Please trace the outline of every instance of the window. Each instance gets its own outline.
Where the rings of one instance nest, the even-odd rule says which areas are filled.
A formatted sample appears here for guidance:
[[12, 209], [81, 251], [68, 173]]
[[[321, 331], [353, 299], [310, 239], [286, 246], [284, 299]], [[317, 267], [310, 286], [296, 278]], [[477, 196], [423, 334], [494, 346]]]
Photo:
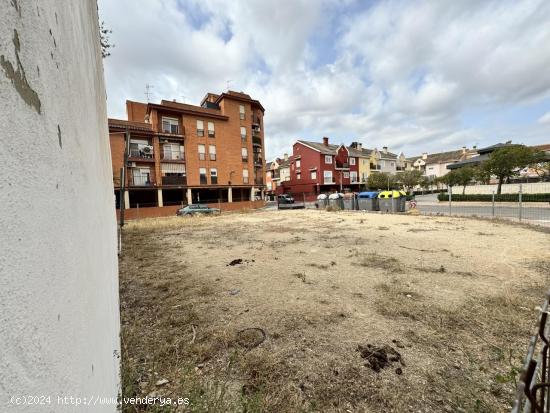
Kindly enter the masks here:
[[214, 145], [210, 145], [209, 148], [209, 156], [211, 161], [215, 161], [216, 159], [216, 147]]
[[297, 161], [296, 159], [296, 168], [299, 169], [300, 169], [301, 163], [302, 162], [298, 159]]
[[134, 186], [147, 186], [152, 184], [150, 177], [150, 168], [132, 168], [132, 174], [133, 182], [132, 182]]
[[350, 157], [349, 160], [349, 164], [352, 165], [356, 165], [356, 159], [352, 157]]
[[200, 182], [200, 184], [207, 184], [206, 168], [199, 168]]
[[243, 182], [244, 184], [248, 184], [249, 182], [249, 171], [247, 169], [243, 169]]
[[204, 122], [201, 120], [197, 120], [197, 136], [201, 137], [204, 136]]
[[165, 144], [163, 146], [162, 159], [169, 160], [183, 160], [184, 158], [184, 146], [182, 145], [177, 144], [173, 143]]
[[317, 179], [317, 175], [316, 171], [311, 171], [310, 174], [310, 178], [311, 180], [315, 180]]
[[208, 136], [211, 137], [215, 137], [215, 133], [214, 122], [210, 122], [210, 121], [207, 123], [208, 127]]
[[217, 184], [218, 181], [217, 180], [218, 177], [217, 172], [217, 168], [211, 168], [210, 171], [210, 176], [211, 184]]
[[241, 125], [240, 130], [242, 140], [246, 140], [246, 127], [242, 126]]
[[164, 133], [179, 134], [179, 124], [178, 119], [165, 117], [162, 117], [162, 130]]
[[296, 177], [298, 181], [299, 180], [301, 179], [301, 173], [297, 173]]
[[324, 171], [324, 182], [325, 184], [329, 184], [333, 183], [332, 175], [332, 171]]
[[205, 160], [205, 145], [201, 144], [199, 144], [198, 147], [199, 160]]
[[241, 120], [244, 120], [245, 118], [245, 109], [244, 105], [239, 105], [239, 116]]
[[344, 172], [343, 175], [344, 178], [349, 179], [350, 175], [349, 172]]
[[242, 148], [241, 153], [242, 157], [242, 161], [245, 162], [249, 161], [248, 160], [248, 153], [247, 148]]
[[355, 171], [350, 171], [350, 179], [352, 183], [354, 182], [358, 182], [358, 173]]
[[332, 164], [332, 156], [330, 155], [325, 155], [325, 164]]

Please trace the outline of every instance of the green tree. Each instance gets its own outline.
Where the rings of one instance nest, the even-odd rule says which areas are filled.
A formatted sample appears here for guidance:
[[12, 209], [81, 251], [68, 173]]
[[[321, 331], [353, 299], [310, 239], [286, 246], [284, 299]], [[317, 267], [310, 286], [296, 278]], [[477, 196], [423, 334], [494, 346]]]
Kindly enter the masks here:
[[401, 172], [397, 175], [397, 179], [399, 183], [401, 183], [405, 191], [410, 192], [413, 188], [421, 183], [423, 176], [422, 171], [418, 170], [408, 170]]
[[479, 182], [483, 184], [488, 184], [490, 181], [491, 175], [483, 165], [480, 165], [473, 167], [474, 173], [474, 179]]
[[394, 188], [396, 185], [396, 181], [395, 176], [387, 173], [381, 173], [375, 172], [377, 173], [372, 173], [368, 176], [367, 181], [367, 185], [369, 189], [384, 190], [390, 188]]
[[460, 168], [453, 171], [451, 172], [455, 172], [456, 178], [456, 184], [458, 185], [462, 185], [463, 187], [463, 196], [465, 193], [465, 189], [468, 184], [471, 183], [475, 176], [475, 172], [474, 168], [469, 166], [465, 166], [465, 167]]
[[484, 162], [482, 166], [486, 171], [488, 173], [497, 177], [498, 181], [497, 194], [501, 194], [502, 185], [505, 180], [518, 175], [519, 171], [520, 170], [536, 161], [536, 152], [531, 148], [521, 145], [513, 145], [500, 148], [491, 153], [489, 159]]
[[451, 188], [459, 183], [458, 180], [458, 176], [456, 170], [451, 170], [451, 171], [444, 175], [437, 178], [436, 179], [437, 182], [444, 184], [449, 188]]

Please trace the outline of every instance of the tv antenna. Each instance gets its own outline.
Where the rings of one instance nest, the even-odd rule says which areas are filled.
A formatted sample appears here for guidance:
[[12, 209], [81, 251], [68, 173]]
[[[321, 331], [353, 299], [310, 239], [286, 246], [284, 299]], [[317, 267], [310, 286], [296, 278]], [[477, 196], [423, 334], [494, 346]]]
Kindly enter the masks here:
[[153, 92], [150, 90], [154, 88], [154, 86], [149, 84], [146, 84], [145, 87], [146, 91], [145, 93], [147, 100], [147, 102], [149, 102], [151, 97], [153, 93]]

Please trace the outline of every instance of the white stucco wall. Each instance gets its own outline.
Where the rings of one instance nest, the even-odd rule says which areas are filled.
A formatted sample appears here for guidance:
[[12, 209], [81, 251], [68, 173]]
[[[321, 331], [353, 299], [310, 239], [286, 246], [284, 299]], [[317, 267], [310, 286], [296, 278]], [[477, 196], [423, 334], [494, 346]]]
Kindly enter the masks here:
[[[116, 397], [119, 383], [119, 327], [116, 228], [102, 63], [99, 50], [96, 3], [92, 0], [1, 0], [0, 5], [0, 141], [2, 152], [0, 173], [0, 412], [43, 412], [84, 411], [83, 406], [59, 406], [57, 396], [87, 397], [91, 396]], [[11, 396], [51, 396], [51, 405], [9, 405]], [[96, 412], [116, 412], [116, 405], [96, 405], [86, 410]]]

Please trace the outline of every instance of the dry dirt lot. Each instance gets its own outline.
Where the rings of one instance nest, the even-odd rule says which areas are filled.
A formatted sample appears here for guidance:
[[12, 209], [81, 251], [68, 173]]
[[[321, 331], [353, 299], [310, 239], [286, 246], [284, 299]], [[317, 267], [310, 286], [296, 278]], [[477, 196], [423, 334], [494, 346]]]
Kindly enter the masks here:
[[538, 314], [534, 308], [543, 301], [550, 264], [550, 235], [542, 231], [505, 223], [469, 219], [304, 210], [230, 214], [214, 217], [146, 220], [125, 226], [120, 282], [122, 327], [123, 395], [189, 397], [191, 405], [184, 409], [125, 406], [125, 411], [271, 412], [501, 412], [510, 409], [517, 374]]

